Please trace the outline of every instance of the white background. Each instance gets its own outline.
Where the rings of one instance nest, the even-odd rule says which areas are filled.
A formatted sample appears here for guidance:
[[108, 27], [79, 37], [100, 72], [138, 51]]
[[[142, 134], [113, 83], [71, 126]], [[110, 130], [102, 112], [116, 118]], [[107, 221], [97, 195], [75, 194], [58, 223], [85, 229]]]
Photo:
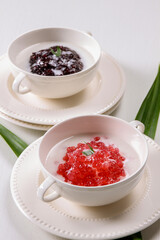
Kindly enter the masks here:
[[[56, 0], [34, 0], [30, 1], [20, 0], [0, 0], [0, 55], [4, 54], [7, 50], [9, 44], [19, 35], [31, 30], [44, 27], [72, 27], [81, 30], [90, 31], [100, 44], [103, 50], [113, 56], [119, 63], [123, 69], [127, 80], [127, 86], [125, 94], [120, 106], [113, 114], [114, 115], [128, 121], [134, 120], [141, 103], [155, 78], [160, 60], [160, 0]], [[40, 240], [59, 239], [43, 231], [34, 225], [19, 212], [12, 199], [9, 186], [10, 176], [16, 157], [5, 142], [0, 137], [0, 226], [0, 239], [10, 240], [11, 239], [21, 240], [28, 239]], [[0, 122], [26, 141], [29, 144], [45, 133], [42, 131], [32, 130], [20, 127], [10, 123], [0, 118]], [[144, 231], [143, 232], [143, 240], [160, 240], [160, 220]], [[160, 120], [159, 122], [155, 141], [160, 145]]]

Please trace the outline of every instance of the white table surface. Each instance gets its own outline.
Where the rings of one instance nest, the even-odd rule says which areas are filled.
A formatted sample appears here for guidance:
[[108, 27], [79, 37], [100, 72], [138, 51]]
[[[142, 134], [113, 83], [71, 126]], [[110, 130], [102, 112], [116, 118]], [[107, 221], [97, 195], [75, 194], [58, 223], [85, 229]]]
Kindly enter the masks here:
[[[91, 32], [100, 44], [103, 50], [111, 55], [117, 60], [124, 70], [127, 81], [127, 88], [123, 99], [120, 105], [113, 115], [129, 121], [134, 119], [142, 101], [151, 85], [156, 75], [160, 58], [160, 0], [77, 0], [35, 0], [31, 1], [19, 0], [0, 0], [0, 55], [5, 53], [10, 42], [15, 39], [18, 35], [30, 30], [45, 27], [71, 27]], [[11, 239], [22, 240], [31, 239], [37, 240], [61, 239], [45, 232], [26, 219], [18, 209], [12, 199], [9, 185], [11, 172], [16, 159], [15, 155], [2, 138], [0, 138], [0, 219], [0, 239], [10, 240]], [[14, 125], [0, 118], [0, 122], [23, 139], [29, 144], [44, 134], [44, 131], [33, 130]], [[142, 232], [144, 240], [160, 240], [160, 219]], [[159, 122], [155, 141], [160, 145], [160, 120]]]

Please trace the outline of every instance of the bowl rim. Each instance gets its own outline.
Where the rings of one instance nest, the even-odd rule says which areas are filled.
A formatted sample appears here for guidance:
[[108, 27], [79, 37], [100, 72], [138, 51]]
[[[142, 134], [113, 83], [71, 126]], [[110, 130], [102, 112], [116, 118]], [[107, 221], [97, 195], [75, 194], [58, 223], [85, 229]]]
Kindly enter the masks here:
[[[31, 30], [21, 34], [15, 39], [10, 43], [7, 49], [7, 56], [11, 65], [17, 70], [17, 71], [22, 72], [27, 76], [31, 76], [34, 77], [34, 81], [44, 80], [45, 77], [45, 81], [48, 80], [48, 81], [52, 80], [70, 80], [69, 78], [73, 77], [71, 76], [78, 78], [76, 77], [81, 77], [86, 74], [90, 71], [95, 68], [95, 66], [99, 63], [102, 53], [101, 47], [100, 46], [96, 39], [88, 33], [84, 31], [79, 30], [74, 28], [64, 27], [48, 27], [44, 28], [39, 28]], [[22, 37], [24, 37], [35, 32], [43, 31], [48, 30], [54, 30], [52, 29], [57, 30], [62, 30], [60, 31], [67, 30], [77, 32], [86, 36], [96, 43], [99, 48], [99, 55], [98, 57], [91, 66], [87, 67], [87, 68], [76, 73], [66, 75], [58, 76], [47, 76], [35, 74], [25, 70], [17, 66], [12, 60], [10, 56], [11, 47], [12, 48], [14, 43]], [[39, 79], [36, 79], [37, 78]]]
[[[73, 117], [60, 122], [49, 129], [43, 136], [39, 146], [39, 153], [38, 151], [39, 157], [39, 161], [42, 168], [48, 175], [55, 179], [56, 183], [60, 183], [67, 187], [67, 186], [73, 188], [84, 190], [90, 189], [91, 190], [106, 189], [106, 188], [108, 189], [117, 187], [117, 185], [123, 185], [127, 184], [132, 181], [139, 175], [140, 175], [144, 168], [147, 162], [148, 156], [148, 151], [149, 153], [147, 142], [145, 138], [143, 133], [141, 133], [138, 129], [134, 127], [128, 122], [122, 119], [118, 118], [114, 116], [103, 115], [99, 114], [94, 114], [92, 115], [86, 115]], [[143, 161], [135, 172], [126, 178], [123, 179], [117, 182], [111, 184], [99, 186], [84, 186], [74, 185], [70, 183], [64, 182], [63, 180], [59, 179], [53, 175], [46, 169], [41, 160], [40, 155], [40, 147], [43, 143], [43, 141], [50, 132], [56, 127], [64, 123], [65, 122], [73, 120], [79, 118], [84, 118], [87, 117], [99, 117], [106, 118], [115, 119], [122, 122], [126, 124], [137, 132], [140, 136], [145, 145], [145, 149], [146, 153], [145, 154], [146, 156], [144, 161]]]

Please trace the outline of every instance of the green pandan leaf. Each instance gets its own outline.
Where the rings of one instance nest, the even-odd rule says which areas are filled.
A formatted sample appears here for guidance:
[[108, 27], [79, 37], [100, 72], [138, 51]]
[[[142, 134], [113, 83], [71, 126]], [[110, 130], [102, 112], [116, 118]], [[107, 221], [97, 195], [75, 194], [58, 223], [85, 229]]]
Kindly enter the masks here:
[[137, 120], [141, 121], [145, 126], [145, 134], [153, 139], [154, 139], [157, 127], [159, 117], [160, 109], [160, 65], [158, 71], [156, 78], [153, 83], [147, 95], [142, 103], [142, 104], [137, 114], [136, 119]]
[[1, 124], [0, 125], [0, 134], [4, 139], [16, 155], [18, 157], [24, 150], [28, 145], [20, 138], [16, 135], [6, 128]]

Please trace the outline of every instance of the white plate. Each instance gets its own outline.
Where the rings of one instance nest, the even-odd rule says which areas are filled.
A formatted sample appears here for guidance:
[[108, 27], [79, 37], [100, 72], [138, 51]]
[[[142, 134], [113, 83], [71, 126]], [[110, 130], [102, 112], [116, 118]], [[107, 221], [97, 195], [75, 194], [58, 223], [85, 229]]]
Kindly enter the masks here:
[[119, 66], [113, 58], [103, 53], [98, 72], [96, 76], [86, 89], [75, 95], [71, 97], [60, 99], [47, 99], [41, 98], [31, 93], [23, 95], [17, 94], [13, 92], [12, 87], [13, 77], [10, 71], [8, 61], [6, 56], [1, 57], [0, 62], [0, 82], [1, 86], [0, 91], [0, 111], [8, 116], [22, 121], [36, 124], [47, 125], [53, 125], [58, 122], [68, 118], [81, 115], [102, 113], [107, 112], [112, 110], [115, 105], [119, 102], [122, 97], [124, 93], [125, 87], [125, 80], [123, 72]]
[[37, 130], [47, 131], [48, 130], [53, 126], [51, 125], [45, 125], [30, 123], [19, 120], [11, 117], [1, 112], [0, 113], [0, 117], [16, 125], [27, 128]]
[[[1, 112], [0, 113], [0, 117], [16, 125], [27, 128], [32, 129], [46, 131], [50, 129], [53, 125], [44, 125], [32, 123], [19, 120], [11, 117]], [[105, 114], [109, 114], [115, 110], [118, 106], [120, 103], [120, 101], [116, 103], [111, 109], [106, 112], [105, 113]]]
[[45, 203], [38, 199], [36, 193], [37, 188], [42, 181], [43, 177], [40, 171], [40, 167], [38, 159], [38, 150], [41, 139], [39, 139], [28, 147], [17, 160], [14, 166], [11, 177], [11, 190], [14, 201], [22, 213], [30, 220], [46, 231], [58, 236], [71, 239], [113, 239], [123, 237], [139, 231], [149, 226], [160, 218], [160, 193], [158, 186], [160, 179], [159, 168], [160, 170], [160, 147], [154, 141], [147, 137], [147, 139], [149, 150], [149, 156], [147, 166], [145, 172], [141, 181], [129, 195], [123, 199], [113, 204], [99, 207], [83, 207], [61, 198], [56, 200], [51, 203]]

